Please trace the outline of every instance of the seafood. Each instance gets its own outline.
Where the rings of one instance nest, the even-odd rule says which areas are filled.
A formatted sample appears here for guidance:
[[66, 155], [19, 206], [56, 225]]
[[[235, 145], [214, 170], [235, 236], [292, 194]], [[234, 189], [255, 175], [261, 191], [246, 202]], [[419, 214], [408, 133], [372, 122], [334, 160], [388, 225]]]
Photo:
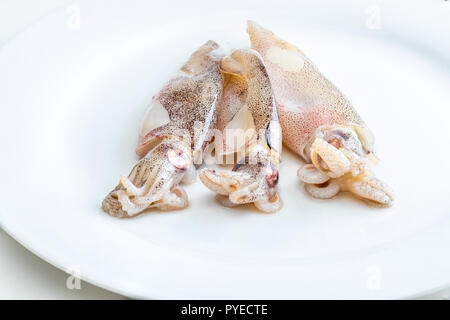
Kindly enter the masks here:
[[223, 84], [223, 79], [219, 66], [220, 60], [223, 56], [218, 44], [212, 41], [208, 41], [196, 51], [173, 78], [154, 96], [145, 116], [139, 134], [139, 140], [136, 152], [142, 159], [135, 165], [128, 177], [122, 175], [116, 188], [107, 195], [102, 204], [103, 210], [112, 216], [121, 217], [132, 217], [151, 207], [156, 207], [163, 210], [185, 208], [188, 204], [187, 194], [179, 184], [183, 180], [192, 180], [196, 170], [195, 165], [208, 145], [208, 131], [215, 126], [217, 114], [217, 104], [221, 99]]
[[199, 176], [204, 185], [218, 194], [219, 200], [225, 205], [229, 206], [252, 203], [260, 210], [264, 212], [273, 212], [281, 208], [281, 201], [276, 189], [278, 181], [278, 166], [280, 161], [281, 145], [281, 127], [279, 123], [275, 102], [269, 78], [262, 59], [255, 50], [234, 50], [231, 54], [223, 58], [220, 65], [221, 69], [225, 76], [225, 84], [223, 96], [219, 109], [217, 128], [219, 134], [215, 134], [215, 150], [217, 159], [221, 161], [223, 156], [230, 160], [229, 155], [237, 155], [237, 160], [232, 170], [204, 168], [200, 171]]
[[247, 31], [250, 37], [252, 49], [258, 51], [263, 58], [270, 78], [276, 101], [283, 133], [283, 142], [308, 163], [298, 170], [298, 176], [304, 183], [308, 193], [317, 198], [331, 198], [341, 191], [349, 191], [373, 205], [382, 206], [390, 206], [394, 199], [391, 189], [384, 183], [375, 177], [370, 168], [376, 161], [373, 151], [374, 140], [372, 134], [346, 97], [326, 78], [322, 75], [302, 51], [253, 22], [249, 21]]

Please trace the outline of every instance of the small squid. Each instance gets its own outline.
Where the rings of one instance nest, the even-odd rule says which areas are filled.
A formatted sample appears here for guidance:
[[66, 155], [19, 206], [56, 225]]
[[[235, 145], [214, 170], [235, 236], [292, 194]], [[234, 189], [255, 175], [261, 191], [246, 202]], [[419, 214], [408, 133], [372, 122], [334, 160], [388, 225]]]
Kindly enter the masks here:
[[228, 206], [252, 203], [262, 212], [275, 212], [281, 207], [281, 201], [277, 192], [278, 172], [281, 149], [281, 126], [279, 122], [276, 106], [269, 78], [262, 59], [255, 50], [235, 50], [230, 54], [222, 59], [220, 66], [225, 78], [225, 84], [223, 96], [220, 104], [217, 128], [219, 134], [215, 136], [215, 157], [221, 161], [224, 157], [227, 165], [233, 162], [235, 155], [237, 159], [232, 170], [206, 168], [200, 171], [199, 177], [205, 186], [217, 193], [221, 203]]
[[164, 210], [184, 208], [188, 205], [187, 194], [179, 184], [183, 181], [195, 179], [195, 171], [196, 157], [202, 157], [202, 153], [208, 145], [208, 138], [209, 130], [215, 126], [217, 114], [217, 105], [221, 98], [223, 86], [223, 77], [219, 66], [220, 60], [223, 56], [218, 44], [212, 41], [208, 41], [195, 52], [179, 71], [153, 98], [151, 103], [146, 112], [139, 134], [139, 140], [136, 152], [142, 159], [135, 165], [128, 177], [122, 175], [116, 188], [107, 195], [102, 204], [103, 210], [109, 214], [121, 218], [135, 216], [148, 208], [155, 207]]
[[375, 177], [370, 168], [376, 161], [373, 151], [373, 136], [361, 118], [347, 99], [330, 81], [321, 74], [302, 51], [253, 22], [249, 21], [247, 28], [252, 48], [260, 53], [264, 60], [270, 78], [276, 101], [283, 133], [283, 142], [308, 163], [298, 170], [298, 177], [304, 182], [306, 191], [314, 197], [324, 199], [333, 197], [340, 191], [349, 191], [371, 204], [378, 206], [390, 206], [394, 199], [393, 193], [387, 185]]

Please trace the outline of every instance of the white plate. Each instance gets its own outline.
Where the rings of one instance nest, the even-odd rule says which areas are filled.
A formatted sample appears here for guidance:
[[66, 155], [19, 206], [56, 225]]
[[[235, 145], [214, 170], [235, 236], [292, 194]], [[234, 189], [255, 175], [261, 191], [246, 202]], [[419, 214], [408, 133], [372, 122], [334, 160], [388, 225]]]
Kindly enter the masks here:
[[[417, 3], [414, 11], [398, 4], [369, 6], [370, 2], [340, 1], [338, 7], [329, 1], [300, 4], [278, 1], [270, 5], [263, 1], [211, 3], [151, 3], [147, 1], [91, 1], [76, 2], [70, 7], [55, 12], [28, 29], [0, 50], [0, 94], [2, 150], [0, 161], [2, 172], [0, 221], [3, 228], [25, 246], [49, 262], [65, 270], [78, 270], [84, 280], [132, 297], [156, 298], [396, 298], [416, 295], [450, 283], [450, 212], [449, 193], [450, 151], [449, 116], [450, 44], [448, 40], [450, 10], [438, 2], [424, 6]], [[116, 184], [119, 174], [128, 172], [136, 160], [134, 150], [138, 126], [151, 97], [197, 46], [210, 38], [229, 46], [246, 46], [245, 18], [252, 18], [302, 48], [328, 77], [349, 97], [375, 133], [377, 153], [382, 161], [375, 171], [396, 190], [397, 202], [391, 209], [374, 209], [344, 194], [331, 201], [315, 200], [306, 195], [294, 172], [302, 162], [287, 150], [283, 155], [280, 188], [285, 207], [277, 214], [259, 214], [249, 208], [231, 209], [219, 206], [210, 192], [198, 182], [187, 188], [192, 206], [183, 211], [163, 213], [155, 211], [130, 220], [117, 220], [103, 213], [100, 204], [104, 196]]]

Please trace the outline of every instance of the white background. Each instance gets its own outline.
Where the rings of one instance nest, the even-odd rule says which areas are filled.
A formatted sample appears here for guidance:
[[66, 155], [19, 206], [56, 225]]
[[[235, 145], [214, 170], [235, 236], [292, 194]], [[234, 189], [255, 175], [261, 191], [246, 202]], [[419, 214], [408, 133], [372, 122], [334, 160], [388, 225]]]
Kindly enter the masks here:
[[[0, 229], [0, 299], [120, 299], [120, 296], [83, 282], [80, 290], [69, 290], [66, 286], [68, 275], [45, 262], [28, 251]], [[64, 6], [72, 1], [68, 0], [0, 0], [0, 47], [9, 39], [41, 17], [58, 7]], [[426, 299], [450, 299], [450, 289], [422, 297]]]

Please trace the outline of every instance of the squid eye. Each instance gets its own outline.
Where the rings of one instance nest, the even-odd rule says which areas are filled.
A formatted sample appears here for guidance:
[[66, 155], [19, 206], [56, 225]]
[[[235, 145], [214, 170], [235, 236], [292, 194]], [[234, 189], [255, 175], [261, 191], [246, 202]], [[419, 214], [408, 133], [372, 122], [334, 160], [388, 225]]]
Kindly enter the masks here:
[[329, 143], [338, 149], [340, 149], [343, 145], [341, 139], [338, 138], [338, 137], [334, 137], [327, 142]]
[[345, 130], [340, 129], [336, 129], [334, 130], [329, 131], [327, 135], [328, 135], [331, 137], [335, 137], [339, 138], [343, 140], [349, 140], [352, 134], [349, 132]]
[[278, 182], [279, 178], [279, 174], [278, 171], [272, 171], [272, 172], [267, 174], [266, 177], [266, 181], [269, 187], [272, 188], [276, 186]]
[[178, 149], [170, 149], [167, 151], [167, 155], [168, 159], [172, 165], [176, 168], [180, 170], [186, 170], [188, 166], [189, 167], [191, 163], [190, 159], [182, 150]]
[[341, 130], [333, 130], [326, 133], [324, 139], [330, 143], [333, 141], [340, 141], [341, 144], [345, 141], [349, 140], [351, 137], [352, 136], [351, 133]]
[[237, 163], [235, 165], [232, 170], [233, 171], [237, 171], [242, 165], [247, 164], [248, 164], [249, 160], [249, 156], [246, 156]]

